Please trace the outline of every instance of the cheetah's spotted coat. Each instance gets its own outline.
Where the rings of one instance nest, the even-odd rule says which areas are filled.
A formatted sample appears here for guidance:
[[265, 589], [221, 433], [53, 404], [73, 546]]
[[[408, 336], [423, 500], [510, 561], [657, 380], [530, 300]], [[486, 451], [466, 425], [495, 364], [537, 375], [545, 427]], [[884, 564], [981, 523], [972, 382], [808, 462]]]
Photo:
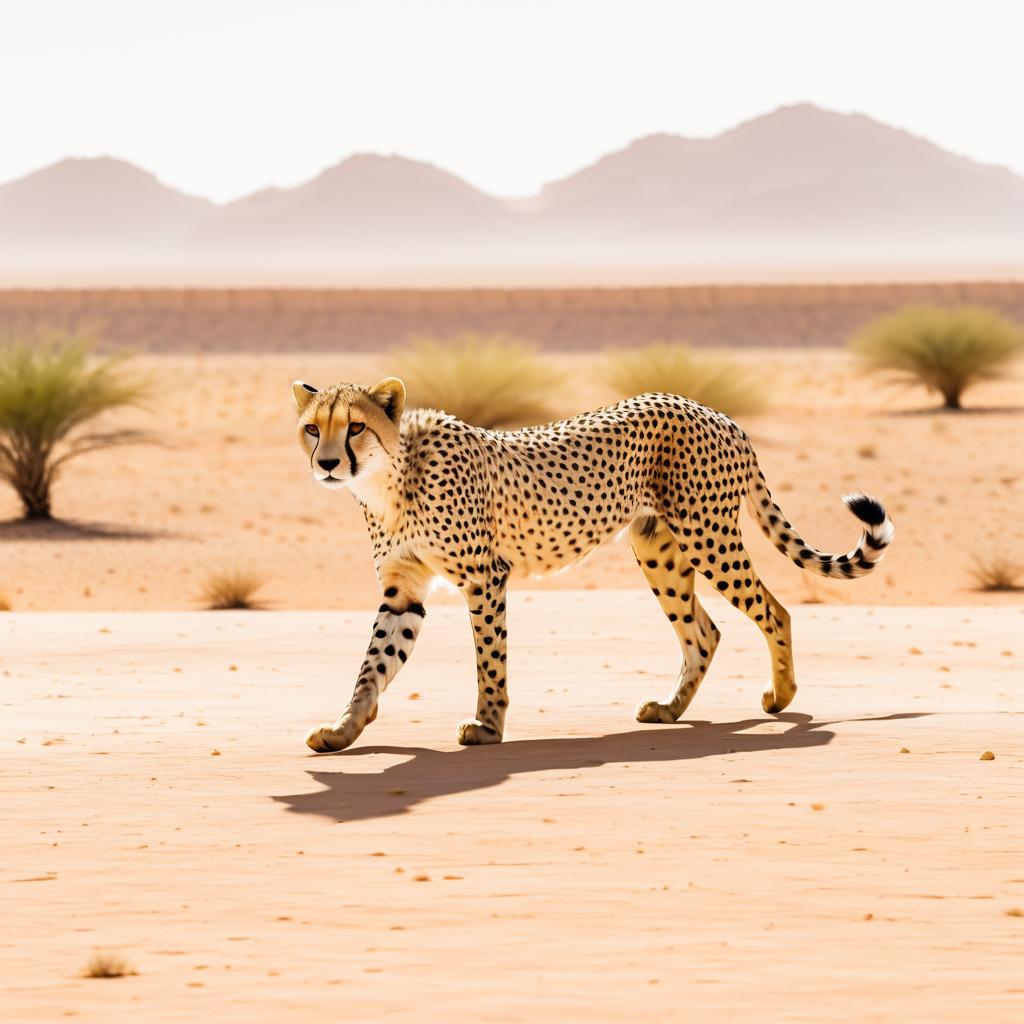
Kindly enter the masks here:
[[413, 410], [403, 416], [405, 392], [401, 382], [391, 377], [372, 388], [347, 383], [321, 391], [297, 381], [293, 388], [299, 411], [299, 434], [316, 479], [329, 488], [350, 487], [365, 513], [384, 596], [352, 699], [337, 721], [311, 731], [306, 741], [316, 752], [347, 748], [376, 715], [379, 697], [410, 654], [425, 614], [423, 603], [432, 577], [442, 576], [461, 590], [468, 603], [476, 643], [478, 690], [476, 716], [458, 727], [460, 744], [493, 743], [501, 740], [509, 698], [506, 675], [506, 587], [511, 576], [552, 573], [577, 561], [627, 527], [636, 559], [678, 636], [684, 663], [669, 699], [642, 703], [636, 713], [640, 722], [673, 722], [687, 709], [705, 675], [721, 636], [694, 592], [695, 573], [702, 573], [723, 596], [757, 623], [769, 644], [773, 671], [761, 703], [771, 714], [785, 709], [795, 694], [789, 615], [759, 579], [743, 546], [738, 520], [743, 499], [765, 533], [797, 565], [822, 575], [849, 579], [872, 571], [894, 536], [891, 523], [879, 502], [859, 494], [844, 499], [865, 528], [858, 546], [839, 557], [816, 551], [800, 538], [771, 497], [747, 435], [729, 418], [686, 398], [668, 394], [646, 394], [560, 422], [509, 432], [480, 429], [437, 410]]

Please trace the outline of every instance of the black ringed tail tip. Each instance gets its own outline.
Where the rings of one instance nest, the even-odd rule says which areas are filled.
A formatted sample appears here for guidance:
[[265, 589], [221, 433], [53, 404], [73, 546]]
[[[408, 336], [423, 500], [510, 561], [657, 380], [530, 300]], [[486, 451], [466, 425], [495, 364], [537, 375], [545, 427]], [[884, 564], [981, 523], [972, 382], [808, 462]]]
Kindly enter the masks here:
[[855, 516], [863, 523], [869, 526], [881, 526], [887, 518], [886, 512], [882, 504], [875, 499], [861, 493], [855, 493], [844, 496], [843, 501]]

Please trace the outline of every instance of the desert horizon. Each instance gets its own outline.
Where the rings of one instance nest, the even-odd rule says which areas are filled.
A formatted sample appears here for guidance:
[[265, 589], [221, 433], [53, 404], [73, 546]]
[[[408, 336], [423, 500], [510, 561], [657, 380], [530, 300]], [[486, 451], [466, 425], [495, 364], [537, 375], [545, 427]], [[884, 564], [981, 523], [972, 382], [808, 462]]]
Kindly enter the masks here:
[[588, 266], [584, 257], [549, 265], [516, 263], [470, 268], [456, 263], [425, 268], [416, 264], [357, 262], [327, 270], [314, 264], [289, 268], [258, 266], [227, 272], [215, 266], [210, 273], [196, 261], [187, 267], [169, 264], [132, 268], [100, 266], [87, 268], [73, 262], [20, 256], [16, 265], [0, 265], [0, 291], [134, 291], [139, 290], [236, 291], [380, 291], [541, 290], [656, 288], [891, 286], [960, 282], [971, 284], [1019, 284], [1024, 265], [1020, 256], [993, 257], [990, 252], [975, 260], [912, 257], [904, 260], [878, 259], [868, 256], [822, 265], [805, 252], [780, 265], [739, 261], [727, 256], [716, 259], [705, 252], [660, 265], [622, 259], [620, 263]]

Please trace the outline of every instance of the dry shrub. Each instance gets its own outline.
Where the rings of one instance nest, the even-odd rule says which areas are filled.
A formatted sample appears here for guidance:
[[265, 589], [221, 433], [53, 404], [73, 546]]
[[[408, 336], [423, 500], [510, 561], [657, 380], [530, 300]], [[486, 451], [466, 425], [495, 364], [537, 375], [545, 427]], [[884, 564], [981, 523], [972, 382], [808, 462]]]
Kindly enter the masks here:
[[1023, 589], [1024, 566], [1018, 561], [1014, 561], [1002, 553], [997, 552], [987, 555], [974, 557], [971, 575], [977, 590], [989, 592], [1015, 592]]
[[963, 391], [978, 381], [997, 377], [1001, 368], [1024, 349], [1024, 333], [1011, 321], [991, 310], [969, 306], [947, 308], [931, 306], [913, 306], [882, 317], [866, 326], [851, 342], [851, 347], [867, 370], [889, 372], [899, 381], [920, 385], [940, 393], [946, 409], [960, 409]]
[[730, 416], [760, 411], [766, 407], [764, 395], [752, 375], [732, 361], [713, 356], [697, 355], [684, 343], [671, 342], [654, 344], [632, 349], [611, 350], [607, 353], [601, 372], [602, 379], [623, 398], [647, 392], [666, 392], [684, 396]]
[[118, 954], [110, 952], [96, 951], [82, 971], [83, 976], [89, 978], [114, 978], [137, 975], [137, 971], [132, 967], [126, 959]]
[[142, 440], [144, 435], [136, 430], [96, 430], [90, 425], [105, 412], [127, 406], [138, 406], [152, 393], [151, 381], [126, 371], [124, 354], [93, 358], [89, 337], [57, 332], [42, 332], [30, 337], [0, 337], [0, 476], [13, 487], [22, 503], [26, 519], [51, 518], [51, 489], [68, 461], [92, 451]]
[[264, 603], [256, 599], [255, 595], [267, 583], [266, 578], [250, 568], [238, 566], [211, 571], [202, 585], [201, 598], [206, 608], [210, 610], [256, 610], [266, 607]]
[[530, 345], [512, 336], [463, 332], [448, 339], [420, 337], [394, 355], [395, 365], [407, 388], [409, 406], [440, 409], [468, 423], [485, 428], [516, 427], [547, 422], [551, 417], [551, 402], [563, 381], [563, 376], [545, 364]]
[[801, 600], [801, 603], [807, 605], [820, 605], [826, 603], [826, 597], [818, 580], [809, 574], [803, 576], [804, 595]]

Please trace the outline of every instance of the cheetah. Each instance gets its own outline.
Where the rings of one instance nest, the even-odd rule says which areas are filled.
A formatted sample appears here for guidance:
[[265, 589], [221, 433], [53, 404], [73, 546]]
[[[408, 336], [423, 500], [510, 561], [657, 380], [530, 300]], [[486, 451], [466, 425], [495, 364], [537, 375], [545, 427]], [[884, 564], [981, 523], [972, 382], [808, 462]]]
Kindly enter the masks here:
[[863, 494], [843, 499], [864, 528], [858, 545], [846, 555], [830, 555], [810, 547], [796, 532], [770, 494], [747, 434], [730, 418], [683, 396], [647, 393], [563, 421], [511, 431], [483, 430], [438, 410], [405, 409], [406, 391], [400, 379], [388, 378], [371, 387], [349, 382], [320, 390], [299, 380], [293, 384], [300, 442], [315, 480], [327, 489], [350, 489], [365, 515], [383, 597], [350, 703], [335, 722], [310, 730], [305, 742], [317, 753], [347, 748], [377, 716], [379, 699], [412, 651], [425, 616], [424, 601], [435, 576], [453, 583], [467, 600], [475, 643], [478, 692], [475, 717], [458, 725], [460, 745], [493, 744], [502, 740], [509, 698], [506, 674], [506, 589], [511, 577], [549, 574], [576, 562], [626, 529], [635, 558], [677, 636], [683, 663], [669, 698], [640, 703], [635, 716], [642, 723], [674, 723], [696, 695], [719, 643], [720, 633], [694, 591], [697, 572], [761, 628], [772, 658], [772, 677], [761, 698], [764, 711], [775, 714], [788, 707], [796, 692], [789, 614], [758, 578], [742, 542], [738, 520], [742, 501], [773, 544], [798, 566], [828, 578], [849, 579], [872, 572], [893, 539], [893, 526], [880, 502]]

